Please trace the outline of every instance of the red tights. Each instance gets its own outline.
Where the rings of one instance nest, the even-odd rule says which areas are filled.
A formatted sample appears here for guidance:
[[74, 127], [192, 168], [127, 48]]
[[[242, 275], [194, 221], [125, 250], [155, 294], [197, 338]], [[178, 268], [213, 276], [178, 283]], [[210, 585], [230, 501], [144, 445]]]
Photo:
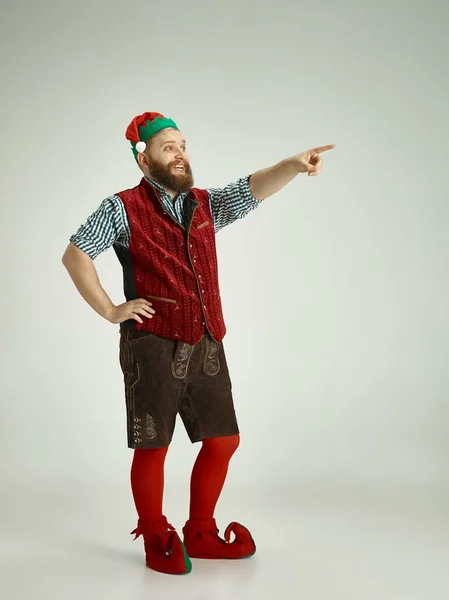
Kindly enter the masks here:
[[[240, 439], [239, 435], [204, 439], [192, 471], [190, 489], [190, 519], [208, 519], [212, 518], [227, 475], [230, 460], [238, 446]], [[157, 521], [162, 517], [163, 512], [164, 468], [166, 455], [168, 450], [168, 446], [160, 449], [135, 449], [131, 469], [131, 483], [134, 500], [137, 512], [142, 521], [152, 522]]]

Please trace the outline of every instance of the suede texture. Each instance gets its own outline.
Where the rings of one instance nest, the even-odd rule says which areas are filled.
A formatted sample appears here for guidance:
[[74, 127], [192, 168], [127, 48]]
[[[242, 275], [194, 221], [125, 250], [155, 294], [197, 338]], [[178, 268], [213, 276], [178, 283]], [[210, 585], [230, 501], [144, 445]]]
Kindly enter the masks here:
[[123, 330], [120, 337], [120, 362], [124, 375], [127, 416], [128, 448], [161, 448], [169, 445], [172, 439], [177, 414], [179, 414], [192, 443], [208, 438], [236, 435], [239, 431], [232, 396], [232, 388], [223, 345], [217, 343], [207, 334], [195, 345], [175, 341], [141, 331]]

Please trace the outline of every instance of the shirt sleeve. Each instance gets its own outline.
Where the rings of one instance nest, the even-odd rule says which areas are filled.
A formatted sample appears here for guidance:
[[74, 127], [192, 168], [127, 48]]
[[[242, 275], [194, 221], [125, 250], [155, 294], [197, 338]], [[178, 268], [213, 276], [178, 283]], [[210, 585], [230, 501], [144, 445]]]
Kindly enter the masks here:
[[251, 175], [240, 179], [236, 182], [230, 184], [223, 188], [207, 188], [209, 196], [211, 211], [214, 222], [215, 233], [216, 232], [238, 219], [242, 219], [250, 212], [259, 206], [262, 201], [254, 198], [251, 192], [249, 182]]
[[128, 248], [130, 240], [130, 228], [126, 212], [123, 203], [119, 197], [114, 195], [107, 198], [103, 201], [99, 207], [87, 220], [84, 224], [80, 226], [77, 232], [70, 237], [70, 241], [80, 249], [86, 253], [93, 260], [99, 255], [114, 244], [118, 244]]

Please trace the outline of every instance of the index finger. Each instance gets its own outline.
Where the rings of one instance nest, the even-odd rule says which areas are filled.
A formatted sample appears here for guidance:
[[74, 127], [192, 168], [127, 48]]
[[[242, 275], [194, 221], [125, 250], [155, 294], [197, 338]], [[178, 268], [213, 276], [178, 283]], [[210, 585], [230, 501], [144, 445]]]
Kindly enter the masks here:
[[152, 303], [148, 300], [144, 298], [137, 298], [136, 300], [140, 303], [148, 306], [152, 306]]
[[335, 146], [335, 144], [329, 144], [331, 145], [327, 145], [319, 147], [314, 148], [313, 151], [317, 153], [321, 153], [329, 150], [334, 148]]

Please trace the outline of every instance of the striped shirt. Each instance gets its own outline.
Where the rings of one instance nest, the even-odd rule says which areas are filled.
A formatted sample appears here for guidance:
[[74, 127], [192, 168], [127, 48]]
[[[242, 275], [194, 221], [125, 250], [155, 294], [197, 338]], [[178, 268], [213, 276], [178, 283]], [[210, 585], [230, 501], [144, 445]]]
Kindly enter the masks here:
[[[127, 214], [123, 202], [116, 194], [105, 199], [100, 206], [87, 220], [70, 239], [72, 243], [89, 255], [92, 260], [114, 244], [129, 248], [131, 233]], [[235, 221], [244, 217], [262, 202], [254, 198], [250, 190], [249, 181], [251, 176], [247, 176], [222, 188], [208, 188], [209, 202], [216, 232]], [[159, 193], [165, 209], [178, 223], [183, 224], [183, 203], [188, 192], [179, 195], [174, 201], [165, 189], [159, 183], [144, 177]]]

